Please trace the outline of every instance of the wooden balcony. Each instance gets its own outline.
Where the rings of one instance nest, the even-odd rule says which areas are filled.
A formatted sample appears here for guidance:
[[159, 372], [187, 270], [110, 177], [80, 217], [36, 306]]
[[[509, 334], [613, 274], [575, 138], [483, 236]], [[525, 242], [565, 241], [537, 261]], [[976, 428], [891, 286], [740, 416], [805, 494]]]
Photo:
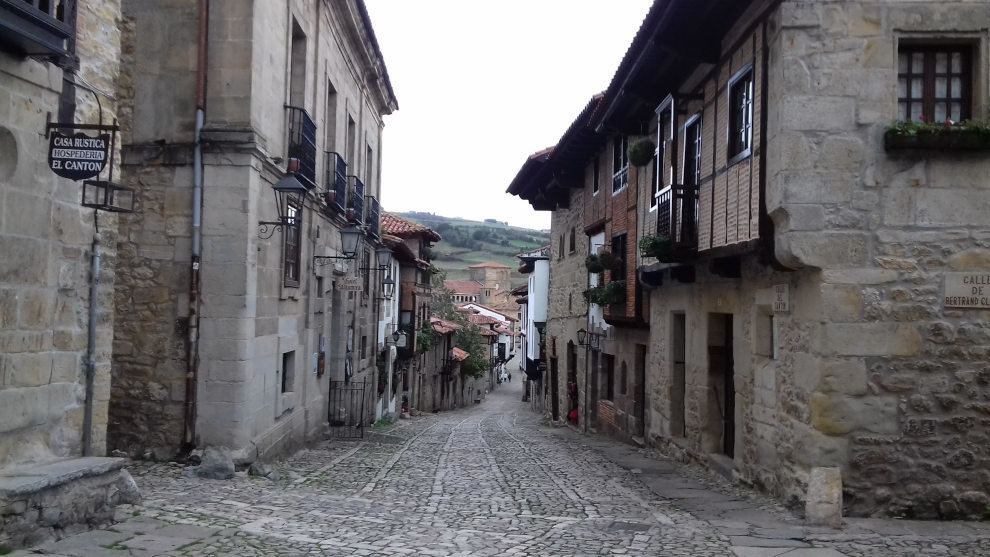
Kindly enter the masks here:
[[24, 56], [32, 55], [61, 57], [69, 55], [66, 42], [74, 33], [75, 26], [72, 18], [75, 14], [75, 0], [63, 0], [59, 2], [42, 0], [0, 0], [0, 46]]
[[306, 110], [295, 106], [285, 105], [288, 115], [288, 157], [299, 160], [299, 168], [296, 176], [306, 187], [312, 189], [316, 184], [316, 136], [317, 126]]
[[691, 261], [697, 256], [698, 238], [698, 186], [676, 184], [662, 189], [657, 196], [658, 205], [657, 210], [657, 235], [666, 237], [669, 241], [669, 249], [666, 253], [650, 254], [663, 262], [674, 263]]

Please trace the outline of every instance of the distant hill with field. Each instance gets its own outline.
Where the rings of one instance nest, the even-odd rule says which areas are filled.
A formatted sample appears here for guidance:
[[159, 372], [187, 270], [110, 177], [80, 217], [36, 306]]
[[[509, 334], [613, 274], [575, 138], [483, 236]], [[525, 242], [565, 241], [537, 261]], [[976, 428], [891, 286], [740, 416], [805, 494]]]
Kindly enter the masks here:
[[548, 230], [541, 231], [511, 226], [494, 218], [478, 221], [443, 216], [422, 212], [396, 212], [399, 216], [429, 227], [439, 233], [443, 239], [433, 247], [433, 264], [447, 272], [447, 278], [455, 280], [469, 280], [468, 266], [491, 260], [513, 268], [510, 278], [513, 286], [524, 284], [527, 278], [515, 271], [519, 266], [519, 261], [515, 256], [519, 253], [528, 251], [550, 244], [550, 234]]

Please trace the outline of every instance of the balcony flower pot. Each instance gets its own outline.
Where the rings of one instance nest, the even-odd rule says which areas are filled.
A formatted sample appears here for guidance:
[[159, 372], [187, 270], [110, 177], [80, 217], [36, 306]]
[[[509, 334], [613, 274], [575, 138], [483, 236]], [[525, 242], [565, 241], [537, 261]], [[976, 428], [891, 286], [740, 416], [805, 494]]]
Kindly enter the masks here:
[[642, 255], [646, 257], [653, 257], [663, 261], [670, 258], [672, 254], [672, 244], [667, 236], [661, 235], [648, 235], [640, 239], [639, 244]]
[[623, 303], [626, 299], [626, 288], [625, 281], [612, 281], [605, 285], [601, 285], [590, 288], [583, 292], [584, 297], [589, 303], [593, 303], [602, 306], [611, 306]]
[[597, 254], [600, 262], [605, 270], [614, 270], [621, 269], [624, 264], [624, 260], [620, 257], [607, 250], [602, 250]]
[[884, 134], [884, 146], [886, 151], [911, 150], [975, 151], [990, 150], [990, 123], [968, 121], [956, 124], [950, 120], [944, 123], [908, 122], [899, 122], [887, 128]]
[[346, 211], [346, 218], [351, 222], [355, 221], [356, 213], [354, 208], [347, 208]]
[[600, 273], [605, 271], [605, 268], [598, 255], [599, 254], [591, 254], [586, 257], [585, 263], [587, 270], [591, 273]]
[[648, 138], [643, 138], [636, 141], [629, 146], [627, 151], [629, 163], [637, 167], [643, 167], [648, 165], [652, 162], [655, 152], [656, 146], [652, 140]]
[[331, 190], [324, 192], [324, 201], [329, 205], [336, 204], [336, 191]]

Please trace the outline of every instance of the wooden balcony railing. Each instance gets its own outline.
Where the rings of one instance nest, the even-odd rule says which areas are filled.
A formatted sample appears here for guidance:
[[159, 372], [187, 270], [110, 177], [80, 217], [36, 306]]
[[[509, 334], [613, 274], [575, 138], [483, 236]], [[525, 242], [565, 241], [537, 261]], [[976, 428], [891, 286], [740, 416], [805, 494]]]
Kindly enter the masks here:
[[61, 57], [69, 54], [66, 42], [74, 33], [75, 0], [0, 0], [0, 45], [21, 55], [47, 55]]
[[676, 184], [662, 189], [657, 195], [657, 235], [667, 237], [670, 242], [670, 262], [680, 262], [692, 259], [697, 254], [698, 228], [697, 218], [698, 212], [698, 187], [693, 185], [682, 185]]
[[348, 184], [348, 191], [346, 203], [347, 217], [352, 223], [362, 224], [364, 217], [364, 184], [357, 176], [352, 175], [347, 176]]
[[367, 235], [370, 239], [377, 240], [380, 238], [380, 205], [376, 197], [372, 196], [366, 196], [365, 200], [367, 209], [366, 226], [367, 224]]

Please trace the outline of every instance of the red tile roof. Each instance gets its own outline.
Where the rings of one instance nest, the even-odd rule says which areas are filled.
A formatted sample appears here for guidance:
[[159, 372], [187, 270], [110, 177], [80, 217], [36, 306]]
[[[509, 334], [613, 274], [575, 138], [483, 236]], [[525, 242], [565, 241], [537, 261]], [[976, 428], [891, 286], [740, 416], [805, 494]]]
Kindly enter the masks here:
[[470, 269], [479, 268], [501, 268], [510, 269], [511, 267], [495, 262], [488, 261], [490, 262], [484, 262], [467, 267]]
[[440, 234], [427, 227], [391, 213], [386, 212], [381, 214], [380, 221], [381, 229], [386, 233], [402, 238], [417, 237], [421, 237], [429, 241], [436, 242], [441, 240]]
[[452, 280], [444, 280], [444, 286], [445, 288], [457, 294], [471, 294], [475, 295], [480, 294], [480, 290], [483, 286], [480, 282], [474, 281]]
[[452, 347], [452, 352], [453, 356], [462, 361], [466, 359], [469, 355], [469, 353], [457, 347]]
[[433, 329], [437, 332], [443, 334], [450, 334], [461, 327], [455, 323], [447, 321], [437, 317], [431, 317], [430, 319]]
[[480, 314], [472, 314], [468, 316], [470, 322], [476, 324], [496, 324], [501, 325], [503, 324], [502, 320], [492, 317]]
[[[503, 315], [507, 319], [513, 321], [518, 321], [518, 319], [506, 314], [502, 309], [498, 309], [480, 304], [476, 302], [468, 302], [458, 307], [460, 309], [465, 307], [476, 306], [485, 309], [489, 311]], [[518, 308], [515, 309], [518, 311]]]

